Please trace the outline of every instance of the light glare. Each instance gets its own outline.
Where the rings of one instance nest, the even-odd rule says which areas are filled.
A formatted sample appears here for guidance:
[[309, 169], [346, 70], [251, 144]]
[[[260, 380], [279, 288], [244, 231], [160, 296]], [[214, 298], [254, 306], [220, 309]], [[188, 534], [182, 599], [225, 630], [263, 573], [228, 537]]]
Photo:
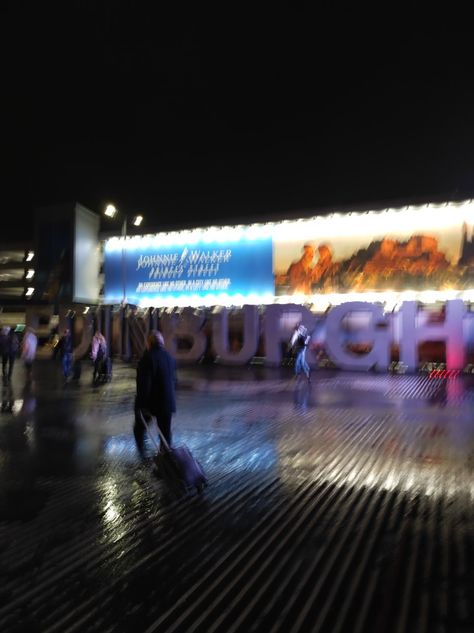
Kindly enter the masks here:
[[105, 215], [112, 218], [116, 215], [117, 211], [116, 207], [112, 204], [108, 204], [104, 212]]

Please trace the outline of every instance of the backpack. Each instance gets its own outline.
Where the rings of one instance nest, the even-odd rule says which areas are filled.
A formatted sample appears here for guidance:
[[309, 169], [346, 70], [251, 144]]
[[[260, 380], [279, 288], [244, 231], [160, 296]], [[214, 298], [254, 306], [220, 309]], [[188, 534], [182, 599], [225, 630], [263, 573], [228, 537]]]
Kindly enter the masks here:
[[298, 352], [304, 348], [308, 344], [310, 337], [306, 328], [302, 327], [293, 335], [292, 348], [294, 352]]
[[306, 344], [307, 338], [309, 338], [305, 335], [301, 334], [298, 337], [297, 341], [297, 345], [300, 347], [304, 347]]

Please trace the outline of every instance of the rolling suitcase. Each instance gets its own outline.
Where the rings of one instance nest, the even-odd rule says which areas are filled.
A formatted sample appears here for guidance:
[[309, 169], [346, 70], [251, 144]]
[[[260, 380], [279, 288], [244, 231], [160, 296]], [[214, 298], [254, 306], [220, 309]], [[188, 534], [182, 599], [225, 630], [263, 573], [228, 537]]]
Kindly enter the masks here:
[[139, 410], [139, 415], [144, 426], [157, 451], [155, 458], [155, 462], [159, 474], [171, 489], [178, 493], [185, 493], [194, 488], [200, 493], [207, 484], [207, 479], [201, 466], [198, 461], [194, 458], [189, 448], [185, 446], [175, 447], [170, 447], [166, 441], [158, 426], [158, 430], [164, 450], [160, 450], [158, 443], [151, 431], [149, 426], [141, 410]]

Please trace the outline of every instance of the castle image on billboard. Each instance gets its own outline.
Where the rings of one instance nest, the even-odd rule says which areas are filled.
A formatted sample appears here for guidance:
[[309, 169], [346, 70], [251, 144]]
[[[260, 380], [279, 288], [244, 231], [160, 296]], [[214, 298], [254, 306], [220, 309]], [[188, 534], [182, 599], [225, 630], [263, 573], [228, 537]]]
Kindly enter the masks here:
[[472, 287], [474, 279], [474, 230], [463, 224], [455, 248], [445, 249], [440, 247], [440, 239], [435, 235], [419, 233], [408, 236], [404, 239], [385, 237], [372, 240], [345, 257], [336, 257], [338, 239], [318, 241], [308, 240], [299, 245], [294, 245], [291, 261], [286, 266], [283, 257], [278, 258], [278, 245], [276, 254], [275, 277], [276, 295], [305, 294], [395, 290], [454, 289], [461, 290]]

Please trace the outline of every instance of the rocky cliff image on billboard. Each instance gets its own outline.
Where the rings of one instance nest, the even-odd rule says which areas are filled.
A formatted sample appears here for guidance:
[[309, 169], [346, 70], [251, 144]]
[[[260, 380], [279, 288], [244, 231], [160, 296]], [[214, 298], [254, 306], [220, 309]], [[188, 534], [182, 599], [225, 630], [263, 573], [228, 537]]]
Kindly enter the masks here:
[[[293, 244], [294, 260], [282, 271], [283, 257], [279, 257], [279, 244], [275, 244], [275, 286], [277, 295], [332, 293], [344, 292], [421, 290], [465, 289], [474, 286], [474, 231], [465, 224], [461, 228], [456, 256], [440, 248], [438, 236], [426, 233], [414, 234], [402, 240], [389, 236], [371, 240], [366, 247], [362, 245], [347, 257], [337, 258], [338, 240], [321, 242], [309, 240]], [[284, 244], [288, 258], [288, 244]]]

